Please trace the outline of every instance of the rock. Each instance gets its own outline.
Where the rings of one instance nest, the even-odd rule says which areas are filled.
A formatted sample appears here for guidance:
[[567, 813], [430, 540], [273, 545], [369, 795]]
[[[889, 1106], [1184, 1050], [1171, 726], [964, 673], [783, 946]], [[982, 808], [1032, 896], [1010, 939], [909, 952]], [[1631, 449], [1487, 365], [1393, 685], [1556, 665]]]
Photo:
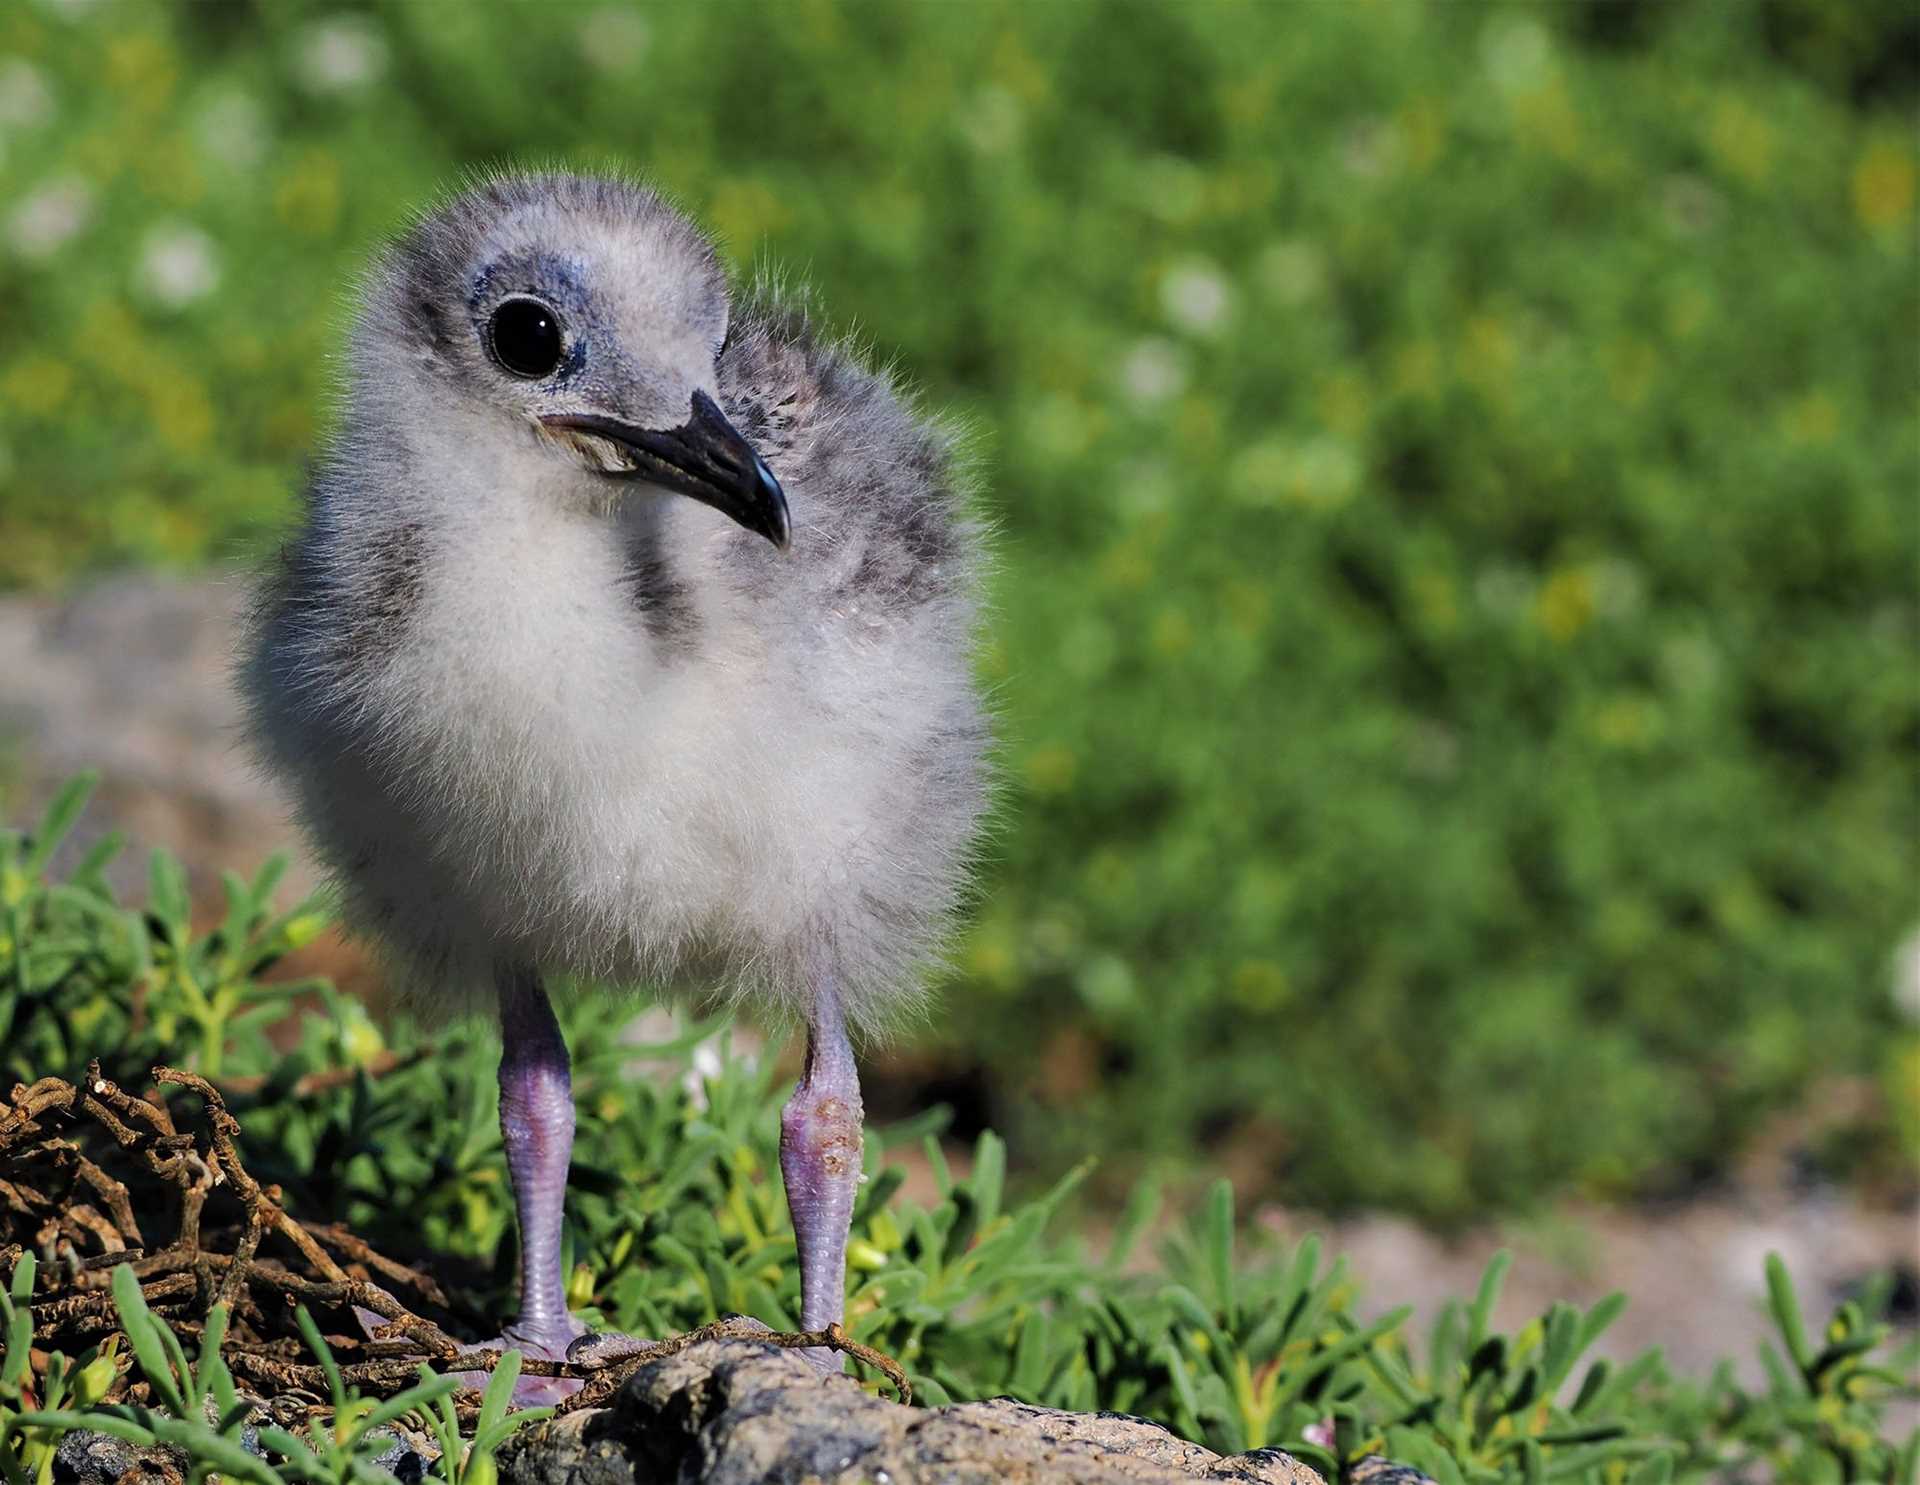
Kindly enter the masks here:
[[57, 1485], [176, 1485], [184, 1478], [186, 1462], [183, 1452], [168, 1446], [138, 1446], [109, 1435], [86, 1429], [77, 1429], [64, 1434], [56, 1445], [52, 1478]]
[[386, 1447], [372, 1462], [374, 1467], [394, 1476], [403, 1485], [416, 1485], [427, 1478], [427, 1473], [439, 1456], [439, 1450], [431, 1439], [400, 1423], [377, 1431], [371, 1436], [386, 1442]]
[[1030, 1406], [1010, 1399], [917, 1410], [869, 1395], [847, 1376], [823, 1377], [799, 1357], [777, 1347], [746, 1341], [708, 1341], [640, 1368], [607, 1408], [583, 1410], [536, 1426], [509, 1439], [496, 1456], [502, 1481], [531, 1485], [646, 1485], [670, 1481], [693, 1485], [1032, 1485], [1182, 1485], [1191, 1481], [1242, 1482], [1246, 1485], [1321, 1485], [1320, 1477], [1294, 1458], [1272, 1448], [1224, 1458], [1145, 1420], [1114, 1413], [1077, 1414]]
[[1370, 1456], [1359, 1463], [1351, 1472], [1352, 1485], [1435, 1485], [1432, 1481], [1413, 1468], [1393, 1463], [1377, 1456]]
[[[170, 1445], [139, 1446], [91, 1429], [75, 1429], [64, 1434], [56, 1447], [52, 1479], [55, 1485], [179, 1485], [191, 1472], [186, 1450]], [[387, 1446], [371, 1463], [405, 1485], [423, 1481], [438, 1456], [437, 1446], [428, 1436], [399, 1423], [375, 1431], [371, 1436]], [[250, 1424], [243, 1429], [239, 1440], [248, 1454], [262, 1455], [257, 1429]], [[304, 1422], [281, 1421], [295, 1433], [304, 1433]], [[210, 1399], [208, 1423], [217, 1423], [217, 1414]]]

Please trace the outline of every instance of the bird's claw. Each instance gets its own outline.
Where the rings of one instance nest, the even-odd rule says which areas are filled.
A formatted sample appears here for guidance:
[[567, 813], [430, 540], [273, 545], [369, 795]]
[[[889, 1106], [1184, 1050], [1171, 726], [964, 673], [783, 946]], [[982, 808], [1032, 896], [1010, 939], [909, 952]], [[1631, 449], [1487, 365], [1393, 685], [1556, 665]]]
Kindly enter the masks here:
[[588, 1330], [573, 1339], [565, 1349], [565, 1361], [587, 1369], [598, 1369], [630, 1357], [643, 1354], [656, 1348], [657, 1342], [617, 1332]]
[[793, 1349], [793, 1354], [808, 1363], [824, 1375], [836, 1375], [844, 1372], [842, 1353], [830, 1347], [806, 1347]]
[[[555, 1362], [569, 1360], [569, 1348], [589, 1332], [583, 1323], [568, 1316], [563, 1321], [548, 1325], [513, 1325], [497, 1337], [478, 1343], [476, 1350], [518, 1350], [524, 1357]], [[517, 1379], [513, 1392], [513, 1405], [518, 1408], [555, 1405], [580, 1389], [585, 1383], [575, 1378], [523, 1375]], [[490, 1372], [463, 1372], [455, 1374], [462, 1386], [484, 1390], [490, 1381]]]

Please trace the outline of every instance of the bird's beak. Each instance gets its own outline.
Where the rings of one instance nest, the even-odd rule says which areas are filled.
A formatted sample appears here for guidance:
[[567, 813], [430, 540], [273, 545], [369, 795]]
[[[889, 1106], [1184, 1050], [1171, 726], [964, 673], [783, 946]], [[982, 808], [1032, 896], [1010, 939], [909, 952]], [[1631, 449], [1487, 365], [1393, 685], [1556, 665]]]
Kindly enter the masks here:
[[642, 480], [689, 496], [715, 508], [746, 529], [765, 537], [783, 551], [790, 546], [789, 506], [779, 481], [706, 393], [692, 393], [690, 419], [677, 429], [645, 430], [611, 418], [589, 414], [551, 414], [540, 418], [546, 428], [589, 435], [620, 447], [630, 465], [612, 476]]

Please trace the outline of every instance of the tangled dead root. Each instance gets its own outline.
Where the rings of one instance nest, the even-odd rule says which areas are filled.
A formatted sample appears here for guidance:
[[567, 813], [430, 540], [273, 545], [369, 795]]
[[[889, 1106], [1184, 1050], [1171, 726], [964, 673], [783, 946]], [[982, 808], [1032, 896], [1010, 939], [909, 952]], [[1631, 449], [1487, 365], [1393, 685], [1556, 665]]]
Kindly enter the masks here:
[[[152, 1311], [181, 1336], [198, 1338], [214, 1303], [230, 1307], [222, 1353], [240, 1389], [268, 1416], [284, 1422], [331, 1410], [327, 1376], [310, 1358], [295, 1324], [296, 1305], [306, 1305], [319, 1323], [345, 1382], [372, 1396], [389, 1396], [416, 1382], [422, 1364], [438, 1372], [491, 1372], [503, 1352], [469, 1349], [395, 1295], [445, 1316], [446, 1299], [431, 1275], [383, 1256], [342, 1225], [298, 1220], [285, 1210], [279, 1187], [260, 1184], [242, 1164], [235, 1142], [241, 1128], [219, 1089], [198, 1073], [154, 1067], [155, 1090], [138, 1099], [102, 1077], [96, 1060], [83, 1088], [54, 1077], [15, 1087], [0, 1114], [0, 1275], [30, 1250], [41, 1260], [32, 1303], [36, 1369], [54, 1349], [74, 1355], [120, 1330], [109, 1275], [121, 1263], [130, 1266]], [[731, 1338], [789, 1347], [831, 1347], [879, 1370], [905, 1402], [911, 1395], [904, 1374], [893, 1360], [851, 1340], [838, 1326], [807, 1333], [771, 1332], [740, 1320], [724, 1320], [670, 1340], [634, 1346], [607, 1360], [571, 1362], [523, 1359], [522, 1375], [574, 1378], [585, 1384], [558, 1407], [561, 1413], [605, 1403], [636, 1368], [703, 1340]], [[172, 1237], [157, 1246], [134, 1209], [133, 1191], [68, 1134], [99, 1144], [87, 1120], [113, 1142], [100, 1157], [141, 1186], [143, 1212], [164, 1206]], [[178, 1087], [200, 1096], [206, 1128], [182, 1132], [160, 1090]], [[111, 1401], [154, 1403], [148, 1384], [123, 1370], [106, 1396]], [[464, 1420], [478, 1413], [479, 1393], [464, 1390], [455, 1400]], [[151, 1189], [172, 1199], [150, 1204]]]

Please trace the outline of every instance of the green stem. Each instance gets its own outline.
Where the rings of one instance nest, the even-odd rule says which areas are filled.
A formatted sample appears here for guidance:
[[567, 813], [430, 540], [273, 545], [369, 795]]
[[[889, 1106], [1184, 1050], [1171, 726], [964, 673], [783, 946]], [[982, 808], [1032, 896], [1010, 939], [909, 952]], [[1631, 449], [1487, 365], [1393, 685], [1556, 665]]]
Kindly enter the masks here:
[[198, 1017], [201, 1036], [200, 1071], [202, 1075], [211, 1079], [219, 1075], [224, 1049], [224, 1017], [214, 1014]]

